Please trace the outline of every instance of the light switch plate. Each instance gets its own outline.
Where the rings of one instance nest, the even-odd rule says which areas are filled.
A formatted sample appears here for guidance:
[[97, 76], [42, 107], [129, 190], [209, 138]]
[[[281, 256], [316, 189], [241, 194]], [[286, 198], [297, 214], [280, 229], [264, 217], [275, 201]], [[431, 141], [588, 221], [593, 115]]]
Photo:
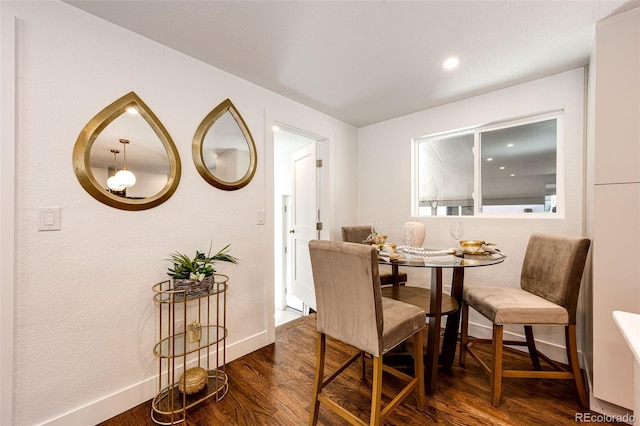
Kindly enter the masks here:
[[38, 231], [55, 231], [61, 229], [61, 207], [38, 207]]
[[265, 214], [264, 210], [257, 210], [256, 214], [257, 224], [260, 225], [264, 225], [265, 221]]

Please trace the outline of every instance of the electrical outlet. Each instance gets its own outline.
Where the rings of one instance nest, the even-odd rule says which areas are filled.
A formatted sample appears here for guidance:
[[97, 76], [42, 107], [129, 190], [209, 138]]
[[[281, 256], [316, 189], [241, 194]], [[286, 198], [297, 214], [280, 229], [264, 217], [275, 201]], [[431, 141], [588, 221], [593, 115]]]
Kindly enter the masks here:
[[175, 334], [185, 333], [185, 324], [184, 320], [176, 320], [174, 325], [175, 327]]

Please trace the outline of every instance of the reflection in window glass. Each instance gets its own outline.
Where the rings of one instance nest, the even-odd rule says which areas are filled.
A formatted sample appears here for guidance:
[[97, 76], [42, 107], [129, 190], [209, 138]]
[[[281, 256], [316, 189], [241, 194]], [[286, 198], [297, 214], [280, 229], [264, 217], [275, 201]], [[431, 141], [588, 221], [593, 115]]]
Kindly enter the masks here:
[[450, 216], [473, 215], [473, 201], [472, 197], [474, 182], [474, 157], [473, 153], [474, 133], [468, 133], [436, 138], [425, 138], [417, 141], [418, 153], [418, 197], [419, 201], [418, 212], [419, 216]]
[[480, 208], [483, 213], [510, 213], [519, 212], [530, 213], [555, 212], [556, 186], [557, 119], [543, 121], [494, 130], [479, 132], [481, 151], [481, 186], [482, 200]]
[[557, 153], [561, 113], [551, 113], [543, 115], [475, 128], [464, 132], [460, 131], [415, 139], [417, 159], [415, 197], [417, 204], [414, 208], [419, 216], [458, 216], [480, 214], [557, 213]]

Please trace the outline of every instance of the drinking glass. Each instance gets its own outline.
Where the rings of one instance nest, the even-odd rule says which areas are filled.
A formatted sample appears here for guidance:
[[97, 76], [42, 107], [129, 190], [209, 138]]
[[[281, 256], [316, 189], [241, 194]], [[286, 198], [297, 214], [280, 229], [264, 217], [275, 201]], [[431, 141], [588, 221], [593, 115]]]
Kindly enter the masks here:
[[371, 227], [372, 234], [376, 235], [381, 233], [382, 229], [382, 222], [380, 221], [374, 221]]
[[402, 227], [401, 234], [401, 238], [405, 246], [410, 247], [412, 246], [412, 244], [414, 236], [414, 230], [412, 225], [408, 224], [404, 224]]
[[463, 235], [463, 226], [461, 222], [453, 222], [450, 227], [450, 234], [452, 238], [457, 242], [458, 244]]

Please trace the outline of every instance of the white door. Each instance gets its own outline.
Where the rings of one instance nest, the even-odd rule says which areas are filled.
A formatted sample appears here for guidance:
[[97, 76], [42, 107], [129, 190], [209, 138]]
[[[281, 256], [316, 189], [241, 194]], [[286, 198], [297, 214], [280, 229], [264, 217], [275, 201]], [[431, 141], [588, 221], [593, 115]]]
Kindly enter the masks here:
[[292, 216], [291, 212], [292, 208], [292, 200], [290, 195], [283, 195], [282, 200], [283, 234], [282, 238], [283, 244], [283, 268], [282, 275], [285, 289], [283, 297], [283, 306], [292, 308], [299, 311], [303, 311], [303, 302], [293, 295], [292, 284], [291, 250], [292, 234], [292, 224], [291, 222]]
[[291, 227], [292, 292], [295, 297], [299, 299], [307, 306], [315, 310], [316, 306], [312, 272], [308, 246], [310, 240], [317, 239], [319, 234], [317, 229], [318, 217], [318, 181], [317, 152], [317, 143], [311, 143], [293, 154], [292, 159], [293, 183], [292, 193], [293, 203]]

